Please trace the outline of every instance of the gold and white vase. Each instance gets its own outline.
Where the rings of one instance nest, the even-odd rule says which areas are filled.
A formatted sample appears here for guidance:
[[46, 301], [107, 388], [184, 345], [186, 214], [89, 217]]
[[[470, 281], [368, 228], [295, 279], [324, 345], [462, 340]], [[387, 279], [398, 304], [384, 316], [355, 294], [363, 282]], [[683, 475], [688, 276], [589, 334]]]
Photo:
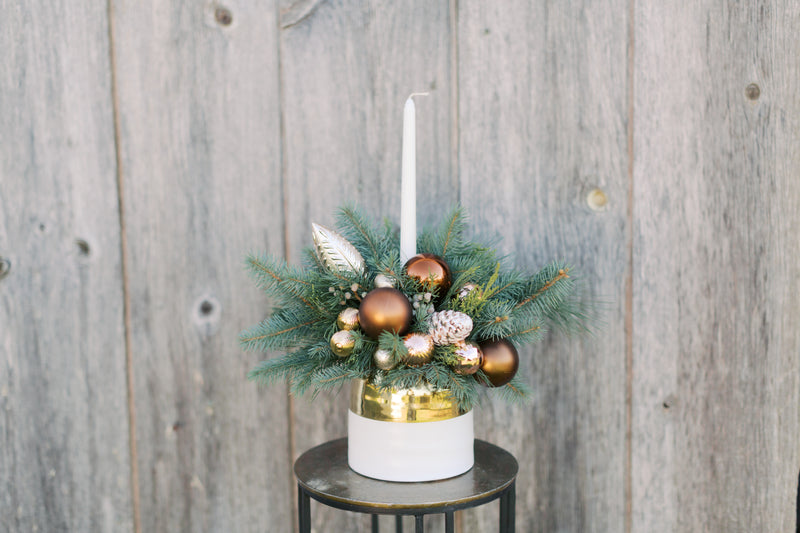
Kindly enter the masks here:
[[354, 380], [352, 384], [348, 417], [348, 462], [351, 469], [364, 476], [388, 481], [417, 482], [444, 479], [459, 475], [472, 468], [474, 461], [474, 445], [473, 412], [459, 410], [449, 391], [432, 391], [427, 386], [404, 389], [382, 389], [364, 380]]

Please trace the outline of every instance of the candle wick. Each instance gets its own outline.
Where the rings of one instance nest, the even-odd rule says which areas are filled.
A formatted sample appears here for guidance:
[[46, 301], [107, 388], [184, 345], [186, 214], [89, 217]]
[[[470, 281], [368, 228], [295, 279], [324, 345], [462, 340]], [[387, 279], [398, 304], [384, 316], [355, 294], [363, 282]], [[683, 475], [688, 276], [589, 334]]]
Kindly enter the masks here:
[[427, 96], [431, 93], [427, 92], [415, 92], [417, 93], [413, 93], [407, 98], [410, 99], [416, 96]]

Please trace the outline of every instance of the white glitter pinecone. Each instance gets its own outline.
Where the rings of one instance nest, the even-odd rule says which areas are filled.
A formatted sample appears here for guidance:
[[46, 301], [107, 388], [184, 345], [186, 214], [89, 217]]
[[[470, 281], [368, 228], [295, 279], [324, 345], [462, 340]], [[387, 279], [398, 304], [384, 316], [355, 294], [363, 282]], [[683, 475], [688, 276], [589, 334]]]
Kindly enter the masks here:
[[469, 335], [473, 328], [473, 322], [470, 316], [464, 313], [450, 310], [435, 312], [430, 316], [430, 334], [435, 344], [440, 346], [453, 344], [465, 340]]

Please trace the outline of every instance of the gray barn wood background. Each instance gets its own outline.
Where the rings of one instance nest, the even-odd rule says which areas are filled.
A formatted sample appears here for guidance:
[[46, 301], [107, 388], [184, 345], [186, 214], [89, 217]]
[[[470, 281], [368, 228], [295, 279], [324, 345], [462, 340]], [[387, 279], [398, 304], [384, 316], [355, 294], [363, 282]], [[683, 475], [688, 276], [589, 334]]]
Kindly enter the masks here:
[[[603, 330], [592, 339], [570, 339], [555, 335], [524, 353], [524, 375], [535, 391], [533, 404], [517, 408], [491, 401], [477, 412], [477, 435], [511, 450], [520, 460], [517, 506], [519, 532], [791, 532], [796, 529], [800, 433], [800, 8], [794, 0], [661, 2], [638, 0], [417, 0], [411, 1], [135, 0], [0, 0], [0, 375], [0, 530], [54, 532], [290, 531], [294, 524], [292, 462], [304, 449], [346, 433], [344, 396], [323, 396], [315, 403], [288, 398], [283, 385], [261, 390], [243, 378], [261, 356], [239, 351], [237, 332], [263, 318], [270, 305], [242, 272], [244, 252], [262, 248], [296, 261], [310, 240], [309, 221], [331, 224], [336, 206], [354, 200], [372, 214], [398, 220], [402, 103], [412, 91], [431, 91], [417, 102], [419, 224], [436, 222], [443, 206], [459, 202], [469, 208], [475, 232], [504, 237], [502, 247], [520, 267], [535, 268], [556, 257], [570, 258], [586, 274], [590, 294], [607, 302]], [[311, 514], [316, 531], [353, 531], [369, 527], [366, 517], [315, 506]], [[496, 504], [460, 513], [457, 525], [462, 532], [492, 531], [498, 518]], [[596, 188], [608, 201], [601, 208], [586, 201]]]

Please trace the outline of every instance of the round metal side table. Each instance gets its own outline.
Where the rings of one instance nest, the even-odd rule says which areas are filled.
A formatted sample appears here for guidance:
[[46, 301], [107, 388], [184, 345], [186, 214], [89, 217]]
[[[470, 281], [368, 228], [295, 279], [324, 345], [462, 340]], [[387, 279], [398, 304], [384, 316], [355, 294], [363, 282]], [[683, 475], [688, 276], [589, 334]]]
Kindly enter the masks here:
[[396, 531], [402, 532], [402, 516], [414, 515], [417, 533], [423, 533], [423, 518], [425, 514], [444, 514], [446, 533], [454, 532], [454, 511], [481, 505], [500, 498], [500, 533], [512, 533], [515, 526], [515, 481], [519, 464], [509, 452], [487, 442], [475, 439], [475, 464], [471, 470], [459, 476], [444, 480], [418, 483], [389, 482], [364, 477], [350, 469], [347, 463], [347, 438], [342, 438], [325, 443], [309, 450], [299, 457], [294, 466], [294, 471], [298, 481], [299, 529], [301, 533], [310, 533], [311, 524], [310, 509], [310, 498], [331, 507], [372, 515], [372, 533], [378, 533], [378, 514], [396, 515]]

